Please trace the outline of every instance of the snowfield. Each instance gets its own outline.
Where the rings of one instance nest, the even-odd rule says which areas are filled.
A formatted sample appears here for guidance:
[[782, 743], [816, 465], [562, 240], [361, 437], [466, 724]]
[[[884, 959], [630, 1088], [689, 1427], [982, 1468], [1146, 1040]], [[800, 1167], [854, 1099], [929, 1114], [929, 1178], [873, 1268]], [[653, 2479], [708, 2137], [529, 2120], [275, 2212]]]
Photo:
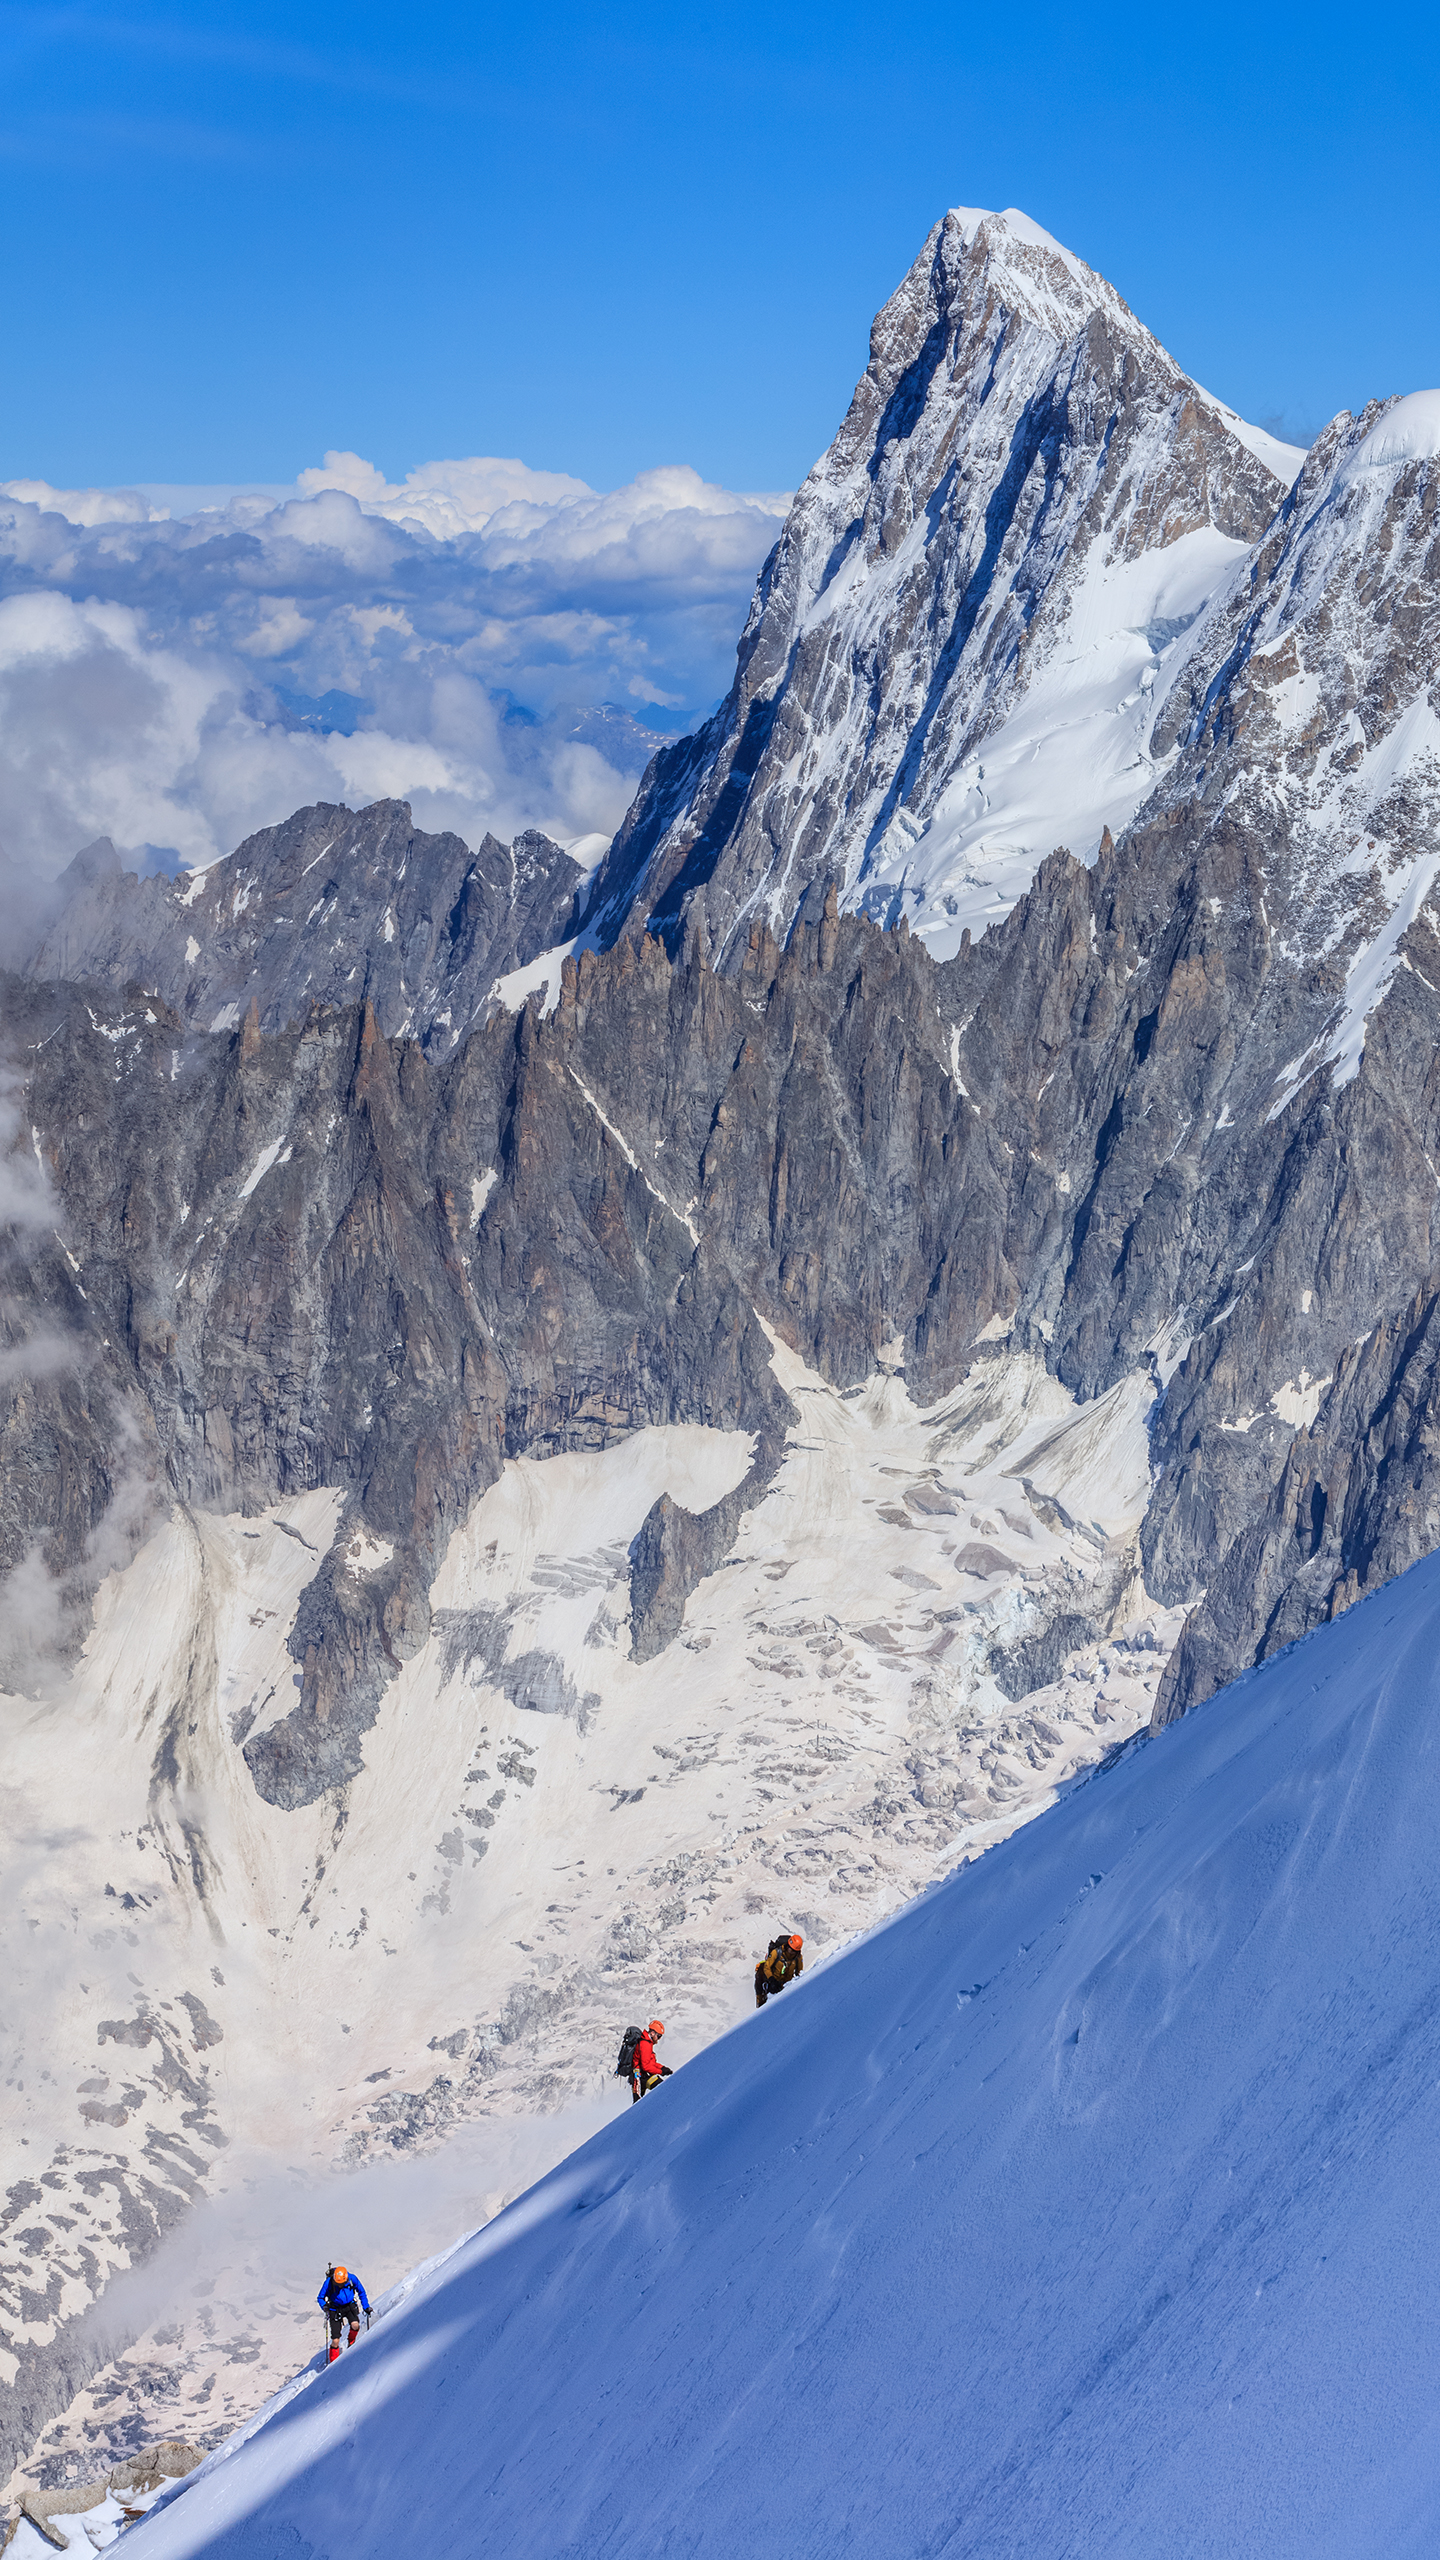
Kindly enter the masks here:
[[1228, 592], [1251, 558], [1245, 545], [1207, 526], [1133, 558], [1087, 562], [1075, 584], [1064, 624], [1049, 650], [1039, 649], [1020, 698], [940, 783], [922, 820], [904, 806], [846, 889], [884, 914], [887, 894], [907, 898], [906, 915], [938, 959], [953, 956], [966, 930], [978, 937], [1024, 894], [1045, 854], [1058, 842], [1092, 860], [1105, 828], [1118, 835], [1154, 791], [1174, 757], [1153, 757], [1150, 743], [1160, 707], [1201, 636], [1211, 603]]
[[1440, 2121], [1440, 1560], [1432, 1559], [1106, 1771], [718, 2042], [484, 2229], [419, 2273], [352, 2357], [302, 2380], [130, 2535], [140, 2560], [458, 2560], [484, 2548], [520, 2560], [595, 2560], [607, 2553], [1024, 2560], [1394, 2559], [1435, 2550], [1440, 2431], [1434, 2405]]

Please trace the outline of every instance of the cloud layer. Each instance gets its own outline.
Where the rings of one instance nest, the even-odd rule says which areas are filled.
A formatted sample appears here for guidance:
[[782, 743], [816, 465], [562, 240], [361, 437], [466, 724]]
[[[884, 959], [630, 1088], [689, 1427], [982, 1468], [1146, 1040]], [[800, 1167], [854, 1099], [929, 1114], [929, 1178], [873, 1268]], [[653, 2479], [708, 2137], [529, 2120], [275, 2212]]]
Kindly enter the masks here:
[[657, 733], [690, 727], [728, 683], [752, 582], [784, 516], [784, 496], [736, 496], [681, 466], [653, 470], [609, 494], [511, 460], [484, 458], [425, 464], [396, 485], [356, 454], [332, 452], [287, 495], [226, 493], [197, 513], [180, 493], [57, 490], [34, 480], [0, 486], [0, 844], [32, 874], [48, 877], [102, 833], [131, 855], [159, 846], [201, 864], [307, 801], [407, 797], [421, 825], [454, 828], [469, 840], [536, 824], [566, 842], [614, 830]]

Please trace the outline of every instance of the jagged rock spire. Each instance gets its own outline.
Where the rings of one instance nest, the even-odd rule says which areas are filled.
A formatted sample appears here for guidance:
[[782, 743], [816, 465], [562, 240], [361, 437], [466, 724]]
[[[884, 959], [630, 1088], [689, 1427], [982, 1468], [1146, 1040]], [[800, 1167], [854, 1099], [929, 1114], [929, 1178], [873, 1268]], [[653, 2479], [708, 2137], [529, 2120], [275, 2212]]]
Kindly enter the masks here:
[[904, 913], [941, 955], [1007, 907], [1062, 836], [1085, 857], [1154, 787], [1144, 742], [1185, 630], [1269, 523], [1302, 457], [1247, 426], [1185, 376], [1109, 284], [1022, 215], [955, 211], [944, 217], [872, 328], [870, 359], [834, 443], [806, 480], [756, 590], [731, 694], [706, 729], [658, 757], [601, 873], [594, 910], [611, 932], [648, 924], [673, 939], [687, 916], [704, 913], [720, 967], [738, 958], [759, 909], [782, 937], [812, 881], [838, 874], [846, 903], [894, 924]]

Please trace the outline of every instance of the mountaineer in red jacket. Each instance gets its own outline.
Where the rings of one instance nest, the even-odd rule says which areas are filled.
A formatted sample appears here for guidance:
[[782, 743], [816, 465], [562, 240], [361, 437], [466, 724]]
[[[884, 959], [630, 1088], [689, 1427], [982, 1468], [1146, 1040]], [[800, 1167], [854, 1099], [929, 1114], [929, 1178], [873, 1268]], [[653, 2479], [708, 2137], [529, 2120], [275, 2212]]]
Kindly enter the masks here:
[[635, 2047], [631, 2070], [632, 2101], [636, 2101], [660, 2084], [661, 2080], [672, 2075], [668, 2067], [659, 2065], [654, 2043], [665, 2033], [663, 2022], [653, 2018]]

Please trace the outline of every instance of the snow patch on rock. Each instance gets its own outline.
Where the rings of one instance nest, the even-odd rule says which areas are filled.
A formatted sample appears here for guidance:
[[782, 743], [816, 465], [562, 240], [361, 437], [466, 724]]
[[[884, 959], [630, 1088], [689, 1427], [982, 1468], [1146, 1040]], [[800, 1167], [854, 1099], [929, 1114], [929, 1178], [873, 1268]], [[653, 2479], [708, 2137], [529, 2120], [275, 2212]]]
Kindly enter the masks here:
[[282, 1135], [274, 1140], [262, 1151], [241, 1185], [238, 1196], [243, 1200], [251, 1197], [267, 1173], [277, 1165], [290, 1162], [294, 1146]]

